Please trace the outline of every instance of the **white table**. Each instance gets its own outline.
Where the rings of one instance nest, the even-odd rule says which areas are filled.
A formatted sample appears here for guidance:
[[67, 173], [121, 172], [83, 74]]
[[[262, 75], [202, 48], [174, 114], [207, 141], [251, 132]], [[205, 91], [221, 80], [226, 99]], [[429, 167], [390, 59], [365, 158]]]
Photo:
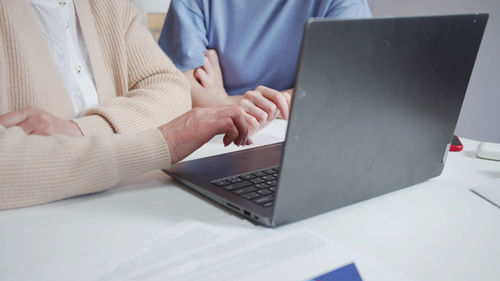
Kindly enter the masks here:
[[[478, 142], [462, 138], [464, 150], [458, 153], [450, 153], [444, 170], [441, 176], [408, 188], [279, 228], [283, 233], [299, 228], [308, 228], [355, 249], [374, 259], [416, 280], [500, 280], [500, 209], [468, 190], [473, 187], [500, 177], [500, 162], [477, 159], [475, 153]], [[80, 270], [97, 262], [114, 260], [131, 245], [145, 240], [175, 223], [188, 219], [216, 224], [230, 224], [232, 214], [197, 195], [180, 188], [178, 184], [158, 170], [125, 182], [109, 191], [34, 207], [0, 211], [0, 280], [37, 280], [41, 278], [50, 279], [55, 267], [63, 267], [67, 271], [74, 267]], [[280, 121], [273, 123], [256, 137], [256, 144], [274, 143], [282, 138], [287, 123]], [[238, 149], [234, 147], [223, 148], [218, 138], [194, 153], [193, 158]]]

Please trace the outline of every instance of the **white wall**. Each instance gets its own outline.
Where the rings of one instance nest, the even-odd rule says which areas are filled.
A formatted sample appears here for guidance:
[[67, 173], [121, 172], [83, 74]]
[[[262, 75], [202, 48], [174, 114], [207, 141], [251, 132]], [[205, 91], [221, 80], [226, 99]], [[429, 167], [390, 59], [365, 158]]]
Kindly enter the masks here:
[[143, 11], [143, 13], [166, 13], [170, 4], [170, 0], [131, 0], [137, 7]]
[[[457, 135], [478, 140], [500, 142], [500, 0], [369, 0], [374, 16], [393, 16], [426, 15], [483, 12], [490, 13], [490, 17], [470, 82], [468, 90], [456, 130]], [[170, 0], [132, 0], [145, 12], [167, 12]]]

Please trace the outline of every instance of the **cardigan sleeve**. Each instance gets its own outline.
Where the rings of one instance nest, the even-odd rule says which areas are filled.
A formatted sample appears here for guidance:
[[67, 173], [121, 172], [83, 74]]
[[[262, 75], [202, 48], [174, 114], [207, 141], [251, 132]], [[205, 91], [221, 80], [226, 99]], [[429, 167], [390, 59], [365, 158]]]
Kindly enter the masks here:
[[125, 50], [127, 61], [127, 66], [128, 92], [123, 96], [114, 97], [96, 107], [90, 109], [85, 113], [85, 117], [74, 120], [80, 127], [84, 135], [89, 135], [110, 132], [110, 127], [114, 133], [125, 133], [138, 131], [150, 127], [157, 127], [168, 122], [191, 109], [190, 84], [182, 73], [174, 65], [159, 47], [148, 30], [142, 24], [140, 12], [128, 1], [117, 1], [118, 5], [123, 11], [124, 22]]
[[27, 135], [20, 127], [13, 127], [6, 129], [0, 125], [0, 209], [12, 208], [40, 204], [88, 193], [98, 192], [114, 186], [127, 177], [133, 177], [148, 171], [165, 168], [170, 165], [170, 156], [167, 143], [158, 129], [151, 128], [140, 132], [122, 135], [98, 135], [76, 138], [61, 136], [47, 136]]

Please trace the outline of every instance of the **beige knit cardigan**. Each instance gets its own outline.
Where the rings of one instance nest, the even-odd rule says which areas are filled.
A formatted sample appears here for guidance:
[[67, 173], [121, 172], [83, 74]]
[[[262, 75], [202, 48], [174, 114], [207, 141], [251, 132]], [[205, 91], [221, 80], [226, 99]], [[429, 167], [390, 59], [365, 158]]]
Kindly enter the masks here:
[[157, 127], [173, 119], [191, 108], [189, 83], [159, 48], [148, 31], [141, 23], [140, 14], [128, 0], [74, 0], [76, 11], [87, 47], [99, 100], [99, 106], [89, 109], [82, 118], [75, 119], [72, 102], [32, 11], [28, 0], [0, 0], [0, 114], [33, 106], [38, 107], [64, 119], [73, 119], [80, 127], [85, 137], [74, 138], [62, 136], [42, 136], [26, 135], [19, 127], [5, 128], [0, 125], [0, 209], [34, 205], [83, 194], [101, 191], [117, 184], [121, 180], [152, 170], [169, 167], [170, 163], [168, 146]]

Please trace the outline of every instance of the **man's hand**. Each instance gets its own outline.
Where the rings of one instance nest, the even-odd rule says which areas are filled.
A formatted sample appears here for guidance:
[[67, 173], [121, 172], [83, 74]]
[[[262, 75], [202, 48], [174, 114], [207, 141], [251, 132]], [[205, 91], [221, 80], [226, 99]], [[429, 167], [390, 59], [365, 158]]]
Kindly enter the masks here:
[[249, 129], [244, 117], [244, 113], [240, 107], [235, 105], [226, 106], [202, 108], [195, 108], [159, 128], [168, 144], [171, 156], [172, 164], [181, 160], [193, 152], [207, 142], [216, 135], [221, 134], [225, 135], [223, 139], [224, 145], [226, 146], [233, 142], [237, 145], [247, 145], [252, 143], [248, 136]]
[[194, 76], [204, 89], [215, 98], [220, 99], [225, 104], [237, 104], [241, 106], [246, 113], [244, 118], [250, 126], [250, 136], [259, 130], [263, 128], [277, 117], [288, 119], [291, 96], [289, 92], [293, 92], [293, 89], [281, 92], [275, 90], [267, 87], [261, 86], [257, 87], [254, 91], [248, 91], [242, 96], [228, 96], [224, 88], [223, 78], [218, 56], [215, 50], [210, 49], [205, 51], [205, 62], [202, 67], [195, 69]]
[[26, 109], [10, 112], [6, 114], [0, 115], [0, 124], [6, 128], [17, 126], [21, 127], [27, 134], [31, 134], [47, 136], [54, 135], [62, 135], [74, 137], [83, 136], [83, 135], [78, 125], [73, 121], [61, 119], [47, 112], [35, 107], [31, 107]]
[[259, 86], [253, 91], [249, 91], [244, 94], [243, 97], [239, 102], [239, 104], [245, 112], [245, 118], [247, 122], [251, 127], [250, 131], [250, 135], [252, 135], [259, 130], [267, 126], [272, 121], [279, 116], [286, 120], [288, 119], [291, 100], [291, 95], [288, 93], [282, 93], [273, 89], [263, 86]]
[[205, 56], [204, 65], [194, 70], [194, 76], [203, 88], [209, 93], [213, 95], [224, 99], [228, 97], [228, 95], [224, 87], [222, 72], [219, 62], [219, 59], [216, 51], [212, 49], [204, 51]]

